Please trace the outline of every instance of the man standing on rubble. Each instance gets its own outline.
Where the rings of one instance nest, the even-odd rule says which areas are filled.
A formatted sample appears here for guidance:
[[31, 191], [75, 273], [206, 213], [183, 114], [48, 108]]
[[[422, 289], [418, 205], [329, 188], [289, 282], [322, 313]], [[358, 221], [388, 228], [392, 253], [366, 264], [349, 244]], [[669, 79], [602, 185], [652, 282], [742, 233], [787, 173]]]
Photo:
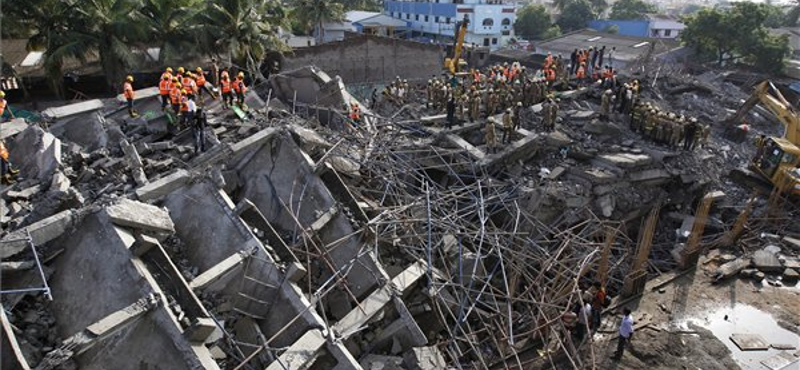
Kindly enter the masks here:
[[514, 109], [512, 117], [513, 121], [514, 130], [517, 130], [521, 128], [522, 112], [523, 106], [522, 102], [517, 102]]
[[698, 127], [696, 118], [692, 117], [689, 122], [684, 129], [684, 151], [691, 151], [694, 149]]
[[[0, 90], [0, 122], [4, 122], [3, 115], [7, 107], [7, 102], [5, 98], [6, 95], [5, 92]], [[9, 107], [8, 111], [11, 118], [15, 118], [12, 111], [11, 111]]]
[[626, 346], [631, 340], [634, 333], [634, 321], [631, 315], [632, 311], [628, 308], [623, 309], [623, 318], [619, 328], [619, 336], [617, 348], [615, 353], [612, 359], [616, 361], [621, 359], [624, 350]]
[[453, 95], [451, 95], [448, 100], [447, 102], [446, 109], [446, 113], [447, 129], [451, 129], [454, 124], [455, 118], [456, 103]]
[[192, 129], [194, 140], [195, 154], [198, 154], [198, 152], [205, 152], [205, 143], [204, 132], [207, 125], [207, 116], [202, 107], [198, 108], [193, 121]]
[[246, 85], [244, 81], [244, 73], [239, 71], [236, 81], [234, 82], [233, 89], [236, 93], [237, 97], [237, 104], [239, 108], [244, 109], [245, 105], [245, 94], [247, 90]]
[[162, 102], [161, 111], [165, 111], [167, 106], [169, 105], [169, 96], [172, 84], [171, 77], [167, 74], [163, 74], [160, 82], [159, 83], [159, 94]]
[[606, 89], [601, 97], [600, 116], [601, 121], [608, 121], [610, 113], [610, 108], [613, 97], [613, 93], [611, 89]]
[[487, 151], [491, 153], [496, 153], [496, 140], [495, 121], [494, 117], [489, 117], [486, 125], [485, 132], [485, 139], [488, 150]]
[[601, 322], [601, 313], [605, 305], [607, 297], [606, 291], [601, 282], [599, 281], [595, 281], [592, 288], [593, 294], [591, 302], [591, 327], [594, 333], [599, 329]]
[[511, 108], [507, 108], [503, 114], [502, 118], [503, 128], [503, 138], [502, 140], [504, 144], [511, 142], [511, 138], [513, 133], [513, 127], [514, 127]]
[[170, 91], [170, 99], [173, 110], [176, 115], [180, 113], [180, 106], [182, 99], [182, 84], [179, 82], [177, 82], [177, 78], [173, 78], [173, 82], [172, 87]]
[[137, 112], [135, 111], [133, 107], [135, 95], [134, 90], [132, 84], [134, 80], [132, 76], [128, 75], [123, 85], [123, 94], [127, 102], [127, 106], [129, 114], [131, 118], [135, 118], [139, 116]]
[[19, 173], [19, 170], [14, 168], [9, 161], [9, 152], [6, 147], [3, 141], [0, 141], [0, 160], [2, 180], [2, 184], [7, 185], [14, 184], [16, 175]]

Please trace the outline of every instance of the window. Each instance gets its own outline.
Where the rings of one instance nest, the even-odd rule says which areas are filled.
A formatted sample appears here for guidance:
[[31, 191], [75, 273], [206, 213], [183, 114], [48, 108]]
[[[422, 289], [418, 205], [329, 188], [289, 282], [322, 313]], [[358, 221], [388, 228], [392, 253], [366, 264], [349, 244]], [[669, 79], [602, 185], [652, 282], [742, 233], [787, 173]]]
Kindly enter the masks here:
[[505, 30], [501, 32], [503, 36], [510, 36], [510, 30]]
[[664, 32], [664, 36], [666, 37], [670, 37], [671, 35], [671, 31], [670, 29], [666, 29]]
[[409, 20], [410, 20], [410, 13], [406, 13], [406, 19]]
[[429, 21], [429, 16], [427, 15], [425, 16], [424, 17], [424, 21], [427, 22]]
[[415, 20], [418, 21], [419, 21], [419, 14], [415, 14]]
[[496, 38], [492, 38], [492, 45], [497, 45], [498, 41], [498, 39]]
[[510, 26], [511, 24], [511, 20], [508, 18], [504, 18], [501, 23], [502, 26]]
[[660, 30], [654, 29], [653, 28], [651, 37], [659, 37], [659, 31]]
[[489, 27], [493, 26], [493, 19], [489, 18], [487, 18], [483, 20], [482, 25], [485, 27]]
[[439, 16], [435, 16], [435, 23], [439, 23]]
[[484, 38], [483, 41], [483, 45], [485, 46], [489, 46], [490, 40], [489, 38]]
[[445, 23], [447, 24], [450, 24], [451, 20], [450, 17], [448, 17], [445, 19]]

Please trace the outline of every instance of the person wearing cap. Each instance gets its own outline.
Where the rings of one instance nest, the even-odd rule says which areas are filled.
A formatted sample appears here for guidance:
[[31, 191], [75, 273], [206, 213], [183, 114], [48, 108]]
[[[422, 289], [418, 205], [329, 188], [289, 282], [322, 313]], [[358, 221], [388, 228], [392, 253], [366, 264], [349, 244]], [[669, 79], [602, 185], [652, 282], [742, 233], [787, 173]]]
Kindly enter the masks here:
[[485, 140], [487, 147], [487, 151], [491, 153], [496, 153], [497, 149], [496, 148], [497, 143], [496, 140], [495, 121], [494, 117], [489, 117], [485, 129]]
[[245, 94], [247, 90], [247, 87], [244, 81], [244, 72], [239, 72], [233, 86], [237, 97], [237, 105], [242, 109], [244, 109], [245, 99]]
[[161, 99], [161, 110], [164, 111], [169, 104], [169, 96], [172, 84], [171, 77], [165, 73], [163, 74], [158, 86], [159, 90], [159, 94]]
[[2, 172], [0, 173], [2, 176], [2, 184], [7, 185], [13, 184], [16, 180], [16, 176], [19, 172], [19, 170], [14, 168], [9, 161], [9, 152], [5, 145], [4, 141], [0, 141], [0, 165]]
[[510, 143], [512, 138], [514, 126], [512, 108], [507, 108], [503, 114], [502, 119], [503, 129], [503, 135], [502, 142], [505, 144]]
[[514, 130], [517, 130], [521, 128], [521, 119], [523, 104], [522, 102], [517, 102], [514, 107], [513, 115], [512, 115]]
[[455, 116], [456, 106], [455, 97], [452, 95], [450, 95], [447, 102], [446, 111], [446, 120], [447, 126], [446, 124], [447, 129], [451, 129], [455, 121]]
[[7, 100], [5, 99], [6, 95], [5, 91], [0, 90], [0, 122], [4, 122], [6, 118], [2, 118], [6, 110], [8, 110], [9, 115], [11, 118], [15, 118], [14, 114], [8, 106]]
[[197, 91], [197, 96], [199, 97], [201, 105], [204, 105], [204, 92], [206, 93], [214, 99], [216, 98], [212, 91], [209, 89], [206, 77], [204, 72], [201, 67], [197, 67], [194, 76], [194, 82], [196, 83]]
[[127, 107], [130, 117], [133, 118], [138, 117], [138, 113], [134, 110], [133, 106], [135, 97], [135, 93], [132, 85], [134, 80], [132, 76], [128, 75], [125, 80], [123, 84], [123, 94], [127, 102]]
[[687, 151], [691, 151], [695, 149], [694, 148], [696, 141], [696, 136], [698, 129], [697, 118], [693, 117], [689, 119], [689, 123], [685, 126], [684, 131], [684, 144], [683, 149]]
[[220, 78], [220, 88], [222, 96], [222, 106], [223, 110], [228, 109], [233, 103], [233, 83], [230, 79], [229, 74], [222, 74]]

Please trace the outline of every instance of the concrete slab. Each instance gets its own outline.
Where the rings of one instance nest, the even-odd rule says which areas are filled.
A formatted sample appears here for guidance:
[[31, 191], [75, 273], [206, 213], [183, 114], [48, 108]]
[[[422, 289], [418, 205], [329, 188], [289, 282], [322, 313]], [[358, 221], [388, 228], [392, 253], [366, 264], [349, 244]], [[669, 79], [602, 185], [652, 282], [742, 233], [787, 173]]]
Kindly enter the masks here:
[[444, 136], [449, 142], [458, 147], [467, 151], [471, 156], [477, 160], [482, 160], [487, 156], [484, 152], [471, 144], [459, 136], [455, 134], [448, 134]]
[[640, 167], [652, 163], [652, 158], [645, 154], [619, 153], [612, 154], [607, 154], [599, 155], [595, 161], [609, 164], [620, 168], [627, 169]]
[[515, 141], [508, 145], [501, 151], [497, 153], [487, 155], [479, 161], [479, 165], [488, 169], [504, 167], [503, 165], [519, 161], [524, 161], [536, 154], [537, 150], [536, 144], [538, 140], [538, 135], [528, 135], [521, 139], [516, 141]]
[[420, 347], [414, 348], [404, 354], [404, 363], [407, 369], [412, 370], [439, 370], [447, 368], [447, 364], [441, 351], [435, 346], [428, 347]]
[[788, 369], [788, 366], [796, 362], [800, 361], [800, 359], [796, 358], [789, 352], [780, 352], [772, 357], [766, 360], [759, 362], [771, 370]]
[[42, 115], [48, 118], [56, 120], [83, 113], [96, 111], [105, 107], [102, 101], [98, 99], [94, 99], [78, 103], [66, 105], [59, 107], [48, 108], [42, 111]]
[[[136, 89], [135, 91], [134, 102], [144, 100], [150, 98], [157, 97], [159, 94], [159, 89], [157, 85], [153, 87], [144, 88]], [[127, 100], [123, 94], [119, 94], [115, 97], [118, 102], [125, 103]]]
[[[60, 120], [48, 128], [50, 132], [60, 139], [78, 144], [87, 152], [91, 152], [101, 147], [105, 147], [109, 144], [105, 118], [98, 112], [91, 112], [79, 114]], [[116, 143], [111, 144], [116, 145]]]
[[59, 237], [67, 230], [71, 227], [76, 215], [76, 211], [66, 210], [18, 230], [11, 233], [2, 239], [5, 242], [1, 244], [0, 257], [4, 259], [16, 254], [28, 247], [27, 240], [26, 241], [28, 231], [34, 244], [38, 246], [42, 245]]
[[10, 161], [16, 165], [20, 170], [23, 177], [30, 179], [37, 179], [41, 182], [50, 183], [50, 176], [61, 166], [61, 141], [53, 135], [37, 126], [31, 126], [20, 133], [7, 143], [10, 155]]
[[729, 339], [741, 349], [739, 350], [745, 351], [768, 350], [770, 346], [762, 336], [755, 334], [733, 333]]
[[784, 268], [782, 264], [775, 254], [762, 249], [755, 252], [752, 257], [752, 263], [754, 267], [760, 271], [767, 273], [776, 272], [782, 272]]
[[232, 152], [235, 154], [239, 154], [249, 149], [254, 149], [261, 145], [265, 144], [268, 141], [280, 131], [275, 128], [267, 128], [243, 140], [231, 145]]
[[669, 180], [671, 176], [666, 171], [659, 169], [650, 169], [629, 174], [630, 180], [634, 182], [644, 182], [661, 183], [665, 182]]
[[0, 124], [0, 140], [4, 140], [14, 136], [28, 128], [28, 125], [24, 118], [16, 118], [7, 122]]
[[167, 211], [161, 208], [147, 204], [125, 199], [121, 199], [120, 201], [110, 206], [106, 207], [106, 212], [114, 224], [142, 230], [158, 232], [171, 233], [175, 231], [174, 225]]
[[317, 329], [312, 329], [307, 332], [291, 346], [282, 353], [279, 358], [270, 364], [266, 370], [283, 370], [287, 369], [300, 370], [304, 370], [309, 368], [313, 364], [313, 360], [320, 356], [322, 349], [326, 342], [326, 340], [322, 332]]
[[157, 199], [170, 193], [186, 184], [191, 176], [189, 172], [182, 169], [180, 169], [175, 172], [158, 180], [151, 182], [137, 189], [135, 192], [139, 200], [144, 201]]
[[17, 340], [13, 328], [6, 315], [4, 307], [0, 304], [0, 322], [3, 334], [0, 339], [2, 346], [2, 356], [0, 356], [0, 368], [7, 369], [31, 370], [31, 369], [25, 358]]
[[201, 289], [205, 288], [207, 286], [231, 271], [241, 265], [242, 263], [250, 254], [246, 252], [239, 252], [225, 259], [219, 263], [203, 272], [192, 280], [189, 285], [192, 290]]

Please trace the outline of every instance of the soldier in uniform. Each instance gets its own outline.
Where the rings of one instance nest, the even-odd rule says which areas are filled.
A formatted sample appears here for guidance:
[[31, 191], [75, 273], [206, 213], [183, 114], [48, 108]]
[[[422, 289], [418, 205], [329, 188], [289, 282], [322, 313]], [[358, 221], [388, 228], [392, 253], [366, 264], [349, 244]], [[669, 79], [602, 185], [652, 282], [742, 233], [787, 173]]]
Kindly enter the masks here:
[[517, 102], [514, 109], [513, 114], [513, 119], [514, 129], [516, 130], [520, 128], [521, 126], [521, 121], [522, 117], [521, 116], [522, 112], [523, 104], [522, 102]]
[[658, 117], [658, 113], [657, 108], [654, 108], [649, 111], [649, 113], [645, 122], [643, 134], [647, 139], [652, 139], [652, 133], [655, 127], [655, 123]]
[[609, 117], [611, 102], [613, 94], [612, 90], [608, 89], [603, 92], [601, 99], [600, 112], [600, 119], [604, 121], [608, 121]]
[[502, 141], [505, 145], [505, 143], [510, 143], [513, 133], [514, 125], [512, 116], [513, 114], [511, 108], [507, 108], [504, 113], [502, 117], [503, 131], [503, 137]]
[[473, 97], [471, 101], [471, 109], [470, 114], [472, 123], [473, 122], [477, 122], [479, 118], [480, 109], [481, 101], [480, 95], [477, 91]]
[[485, 128], [485, 139], [488, 150], [487, 151], [492, 153], [496, 152], [496, 141], [495, 122], [494, 117], [489, 117], [488, 121]]

